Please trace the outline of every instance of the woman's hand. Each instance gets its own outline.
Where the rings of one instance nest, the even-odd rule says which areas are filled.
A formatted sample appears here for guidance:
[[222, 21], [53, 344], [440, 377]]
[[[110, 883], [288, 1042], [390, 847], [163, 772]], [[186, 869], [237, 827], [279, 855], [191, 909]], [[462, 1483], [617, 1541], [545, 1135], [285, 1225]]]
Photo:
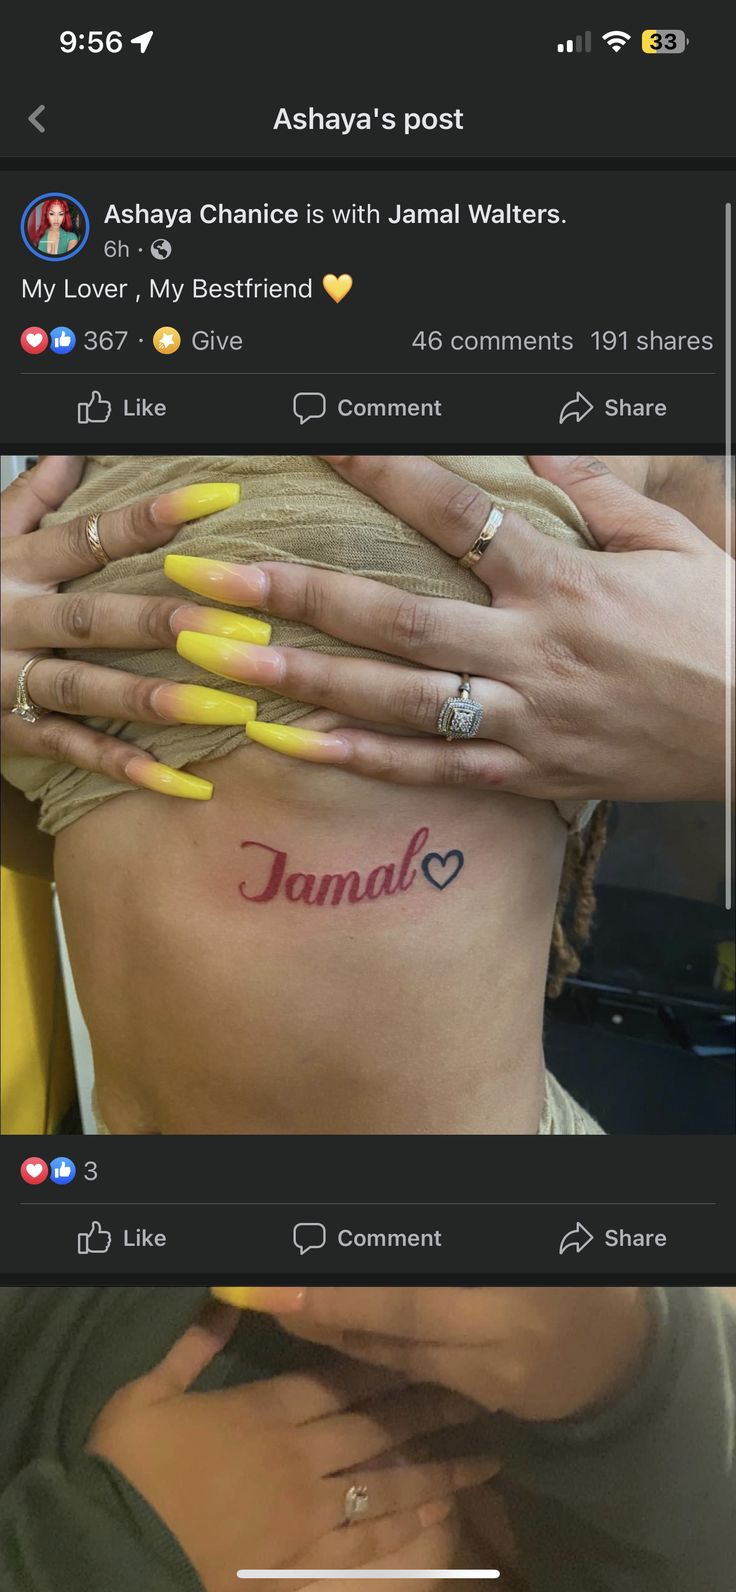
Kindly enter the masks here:
[[[227, 601], [261, 607], [273, 616], [304, 621], [342, 640], [394, 655], [397, 663], [324, 655], [290, 647], [259, 649], [179, 637], [180, 652], [230, 678], [277, 689], [286, 696], [366, 722], [366, 726], [324, 733], [257, 722], [246, 727], [249, 738], [295, 756], [341, 765], [366, 776], [404, 784], [468, 785], [551, 799], [677, 800], [723, 796], [726, 653], [724, 593], [732, 571], [725, 554], [679, 512], [649, 500], [614, 476], [598, 458], [536, 457], [530, 463], [572, 497], [607, 557], [546, 538], [511, 510], [472, 572], [493, 594], [493, 607], [413, 595], [370, 579], [285, 562], [246, 566], [211, 565], [207, 560], [172, 560], [172, 578], [202, 594], [217, 595], [227, 568]], [[423, 457], [331, 456], [335, 471], [457, 558], [467, 553], [487, 520], [493, 503], [486, 493]], [[470, 674], [471, 695], [484, 709], [478, 735], [449, 745], [435, 728], [441, 705], [458, 691], [462, 671]], [[375, 723], [394, 728], [388, 735], [370, 730]]]
[[[233, 1332], [238, 1312], [213, 1304], [154, 1370], [116, 1393], [93, 1423], [86, 1449], [117, 1467], [164, 1520], [199, 1573], [207, 1592], [225, 1592], [234, 1585], [236, 1568], [448, 1568], [454, 1551], [453, 1498], [458, 1489], [480, 1484], [499, 1469], [491, 1458], [422, 1463], [401, 1451], [443, 1428], [477, 1418], [477, 1409], [455, 1393], [408, 1386], [392, 1373], [342, 1362], [313, 1373], [283, 1376], [217, 1392], [186, 1391]], [[368, 1488], [368, 1513], [344, 1528], [345, 1494], [350, 1486]]]
[[281, 1323], [290, 1333], [329, 1346], [355, 1358], [393, 1369], [410, 1380], [436, 1382], [469, 1398], [489, 1410], [502, 1410], [526, 1420], [557, 1420], [611, 1399], [637, 1375], [645, 1355], [650, 1327], [644, 1289], [635, 1288], [527, 1288], [514, 1286], [507, 1288], [318, 1288], [284, 1290]]
[[[59, 593], [59, 585], [100, 568], [85, 534], [86, 515], [38, 530], [42, 515], [60, 506], [79, 481], [83, 460], [72, 456], [47, 456], [3, 492], [1, 704], [4, 752], [43, 757], [106, 774], [113, 779], [173, 795], [205, 799], [213, 793], [210, 782], [167, 766], [123, 740], [98, 732], [77, 721], [79, 715], [148, 723], [242, 723], [255, 714], [255, 703], [233, 693], [174, 683], [52, 655], [55, 648], [122, 648], [137, 652], [175, 646], [174, 613], [191, 629], [219, 627], [221, 635], [240, 634], [255, 643], [267, 639], [271, 631], [262, 622], [182, 604], [178, 598], [147, 598], [94, 591]], [[228, 483], [200, 483], [101, 514], [97, 533], [109, 561], [166, 545], [182, 523], [220, 510], [239, 500], [239, 486]], [[36, 723], [28, 723], [12, 712], [20, 670], [35, 654], [43, 655], [29, 673], [27, 689], [35, 705], [45, 710]]]

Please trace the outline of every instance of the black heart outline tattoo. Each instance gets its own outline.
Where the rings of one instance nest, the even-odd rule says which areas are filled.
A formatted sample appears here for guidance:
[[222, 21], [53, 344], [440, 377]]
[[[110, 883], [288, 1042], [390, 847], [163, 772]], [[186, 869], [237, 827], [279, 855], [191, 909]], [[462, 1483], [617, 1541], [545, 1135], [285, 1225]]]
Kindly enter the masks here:
[[[464, 853], [458, 849], [452, 849], [443, 855], [438, 852], [431, 852], [426, 854], [421, 861], [421, 869], [427, 881], [439, 890], [444, 890], [457, 878], [464, 865]], [[445, 868], [452, 858], [456, 859], [456, 866], [450, 875], [443, 880], [432, 877], [432, 864]]]

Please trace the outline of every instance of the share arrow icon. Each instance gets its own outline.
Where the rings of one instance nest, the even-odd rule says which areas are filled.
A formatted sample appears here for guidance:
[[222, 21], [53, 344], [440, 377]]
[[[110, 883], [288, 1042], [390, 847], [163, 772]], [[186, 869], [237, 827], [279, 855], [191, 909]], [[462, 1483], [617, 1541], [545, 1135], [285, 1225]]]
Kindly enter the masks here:
[[130, 44], [139, 44], [142, 54], [145, 54], [153, 36], [153, 29], [131, 39]]
[[593, 411], [594, 406], [590, 400], [578, 390], [574, 398], [568, 401], [561, 410], [558, 419], [560, 425], [570, 418], [574, 418], [578, 423]]
[[575, 1249], [579, 1255], [593, 1239], [594, 1235], [588, 1231], [582, 1223], [578, 1221], [575, 1228], [564, 1235], [559, 1248], [559, 1254], [563, 1255], [568, 1249]]

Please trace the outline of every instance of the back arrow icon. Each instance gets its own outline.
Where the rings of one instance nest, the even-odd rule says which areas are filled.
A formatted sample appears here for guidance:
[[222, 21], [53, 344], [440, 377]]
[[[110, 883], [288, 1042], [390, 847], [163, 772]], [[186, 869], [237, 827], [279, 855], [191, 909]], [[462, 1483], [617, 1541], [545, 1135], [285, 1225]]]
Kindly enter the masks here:
[[37, 118], [45, 111], [45, 104], [40, 104], [28, 117], [28, 121], [33, 125], [35, 129], [41, 133], [45, 133], [45, 128]]
[[593, 1240], [594, 1235], [587, 1230], [579, 1220], [575, 1228], [564, 1235], [559, 1248], [559, 1254], [563, 1255], [568, 1249], [574, 1248], [578, 1254]]
[[574, 417], [578, 423], [593, 411], [594, 406], [581, 391], [577, 391], [575, 398], [568, 401], [561, 410], [559, 416], [559, 424], [563, 424], [569, 418]]

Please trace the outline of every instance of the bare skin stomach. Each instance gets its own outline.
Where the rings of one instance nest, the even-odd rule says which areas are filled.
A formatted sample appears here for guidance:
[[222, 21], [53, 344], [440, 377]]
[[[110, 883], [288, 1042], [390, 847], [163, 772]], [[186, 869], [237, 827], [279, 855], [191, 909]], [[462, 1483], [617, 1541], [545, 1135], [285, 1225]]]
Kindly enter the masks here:
[[[491, 793], [381, 785], [334, 768], [305, 765], [248, 743], [226, 757], [191, 767], [216, 786], [210, 803], [188, 802], [137, 791], [106, 801], [62, 832], [56, 842], [56, 877], [77, 990], [93, 1043], [100, 1115], [113, 1133], [535, 1133], [544, 1089], [541, 1043], [544, 978], [566, 830], [551, 804]], [[324, 728], [351, 721], [314, 711], [298, 722]]]

